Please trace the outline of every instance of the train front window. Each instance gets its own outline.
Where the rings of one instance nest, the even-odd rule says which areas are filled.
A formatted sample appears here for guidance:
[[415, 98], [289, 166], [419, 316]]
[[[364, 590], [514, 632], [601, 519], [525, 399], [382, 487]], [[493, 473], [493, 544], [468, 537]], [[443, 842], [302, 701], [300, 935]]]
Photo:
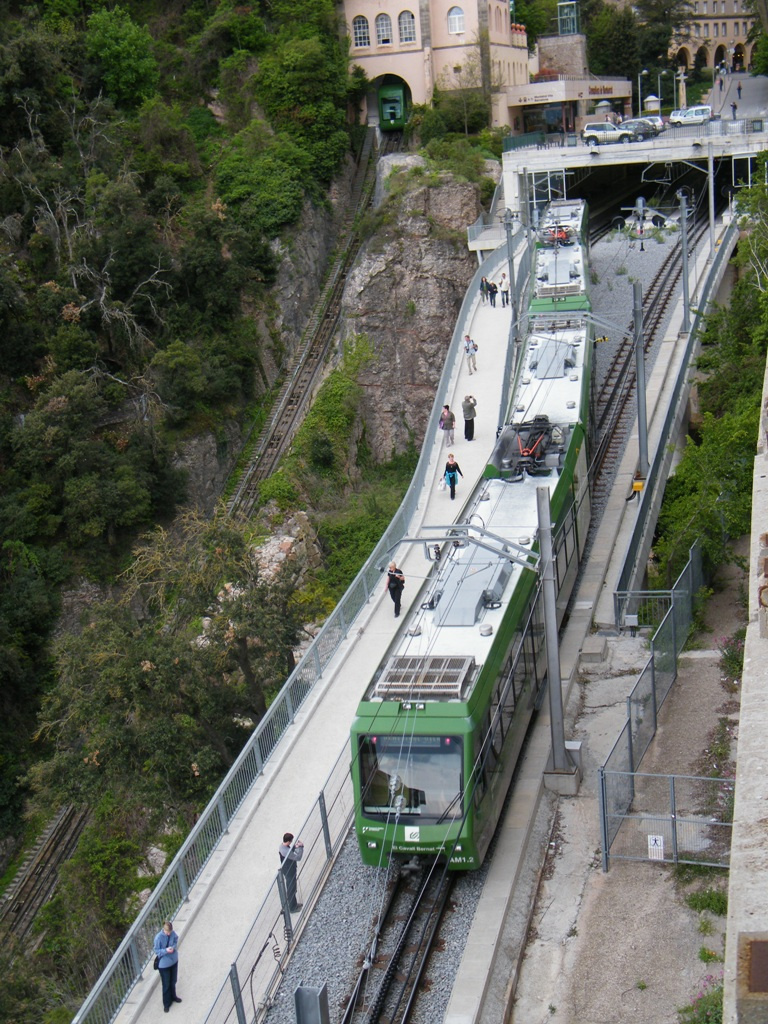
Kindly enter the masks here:
[[364, 815], [379, 818], [398, 818], [428, 822], [438, 822], [461, 819], [463, 811], [462, 738], [452, 736], [415, 736], [371, 735], [360, 738], [359, 745], [362, 794], [361, 804]]

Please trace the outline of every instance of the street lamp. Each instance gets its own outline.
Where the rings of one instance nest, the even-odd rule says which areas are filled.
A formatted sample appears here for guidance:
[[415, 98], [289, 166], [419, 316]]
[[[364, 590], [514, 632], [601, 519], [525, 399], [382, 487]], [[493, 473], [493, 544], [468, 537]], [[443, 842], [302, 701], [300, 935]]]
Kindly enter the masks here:
[[667, 76], [667, 70], [665, 69], [658, 73], [657, 74], [657, 94], [659, 102], [659, 108], [658, 113], [661, 117], [662, 107], [662, 103], [661, 80]]
[[650, 72], [646, 69], [644, 69], [638, 73], [638, 112], [637, 116], [640, 117], [642, 116], [642, 93], [641, 89], [642, 83], [642, 76], [649, 76]]

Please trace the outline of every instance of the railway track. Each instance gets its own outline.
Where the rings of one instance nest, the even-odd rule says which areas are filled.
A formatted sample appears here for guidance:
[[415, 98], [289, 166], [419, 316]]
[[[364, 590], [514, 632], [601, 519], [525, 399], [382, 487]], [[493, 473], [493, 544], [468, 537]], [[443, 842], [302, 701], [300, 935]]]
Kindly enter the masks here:
[[[598, 503], [611, 484], [604, 470], [616, 464], [624, 447], [628, 425], [628, 411], [635, 394], [636, 378], [633, 331], [634, 325], [631, 321], [621, 339], [598, 391], [595, 403], [597, 442], [593, 466], [593, 493]], [[648, 353], [653, 345], [658, 331], [664, 322], [669, 304], [676, 295], [676, 289], [682, 274], [682, 253], [677, 245], [671, 250], [643, 296], [643, 318], [644, 354]], [[707, 218], [698, 218], [691, 232], [689, 244], [692, 249], [707, 232]]]
[[37, 937], [32, 934], [32, 929], [37, 913], [50, 898], [55, 890], [61, 865], [72, 855], [89, 816], [89, 811], [67, 806], [61, 810], [26, 859], [0, 905], [0, 937], [6, 940], [13, 939], [26, 945], [34, 944]]
[[420, 872], [401, 875], [393, 886], [357, 980], [349, 998], [341, 1024], [407, 1024], [416, 1004], [430, 955], [438, 940], [440, 924], [449, 906], [455, 878], [441, 868], [434, 865]]
[[369, 205], [374, 195], [376, 158], [399, 150], [402, 145], [402, 133], [392, 133], [384, 137], [378, 155], [373, 151], [373, 133], [369, 131], [360, 159], [348, 210], [339, 235], [336, 257], [330, 269], [320, 296], [304, 332], [298, 352], [288, 369], [274, 405], [273, 413], [255, 444], [239, 483], [227, 505], [228, 514], [250, 515], [257, 501], [259, 484], [275, 470], [280, 459], [288, 449], [307, 411], [321, 378], [323, 369], [336, 331], [347, 274], [359, 251], [363, 240], [357, 228], [358, 217]]

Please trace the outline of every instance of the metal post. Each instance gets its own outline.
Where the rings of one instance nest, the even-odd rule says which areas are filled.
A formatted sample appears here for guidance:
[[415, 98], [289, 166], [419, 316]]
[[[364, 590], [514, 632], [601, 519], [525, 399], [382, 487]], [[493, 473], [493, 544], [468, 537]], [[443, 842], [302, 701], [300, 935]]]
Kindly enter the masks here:
[[236, 965], [232, 964], [230, 968], [229, 977], [234, 999], [234, 1003], [238, 1024], [246, 1024], [246, 1014], [244, 1008], [238, 973]]
[[636, 280], [633, 284], [634, 302], [634, 338], [637, 388], [638, 432], [639, 452], [638, 469], [643, 479], [647, 476], [649, 466], [648, 455], [648, 446], [644, 349], [642, 295], [642, 284]]
[[709, 261], [713, 260], [715, 253], [715, 200], [714, 189], [715, 185], [714, 172], [713, 143], [709, 141], [708, 146], [707, 166], [708, 182], [709, 212], [709, 230], [710, 246]]
[[555, 573], [553, 554], [549, 487], [537, 487], [537, 505], [540, 548], [540, 571], [542, 582], [545, 633], [547, 650], [547, 665], [552, 745], [552, 766], [554, 771], [567, 771], [571, 769], [565, 746], [559, 647], [556, 600]]
[[514, 262], [514, 254], [512, 244], [512, 224], [514, 216], [511, 210], [505, 208], [504, 217], [504, 222], [506, 234], [507, 254], [510, 277], [510, 298], [511, 320], [511, 336], [516, 342], [518, 328], [517, 319], [518, 300], [517, 295], [517, 285]]
[[608, 835], [606, 806], [607, 800], [605, 773], [604, 767], [599, 767], [598, 772], [599, 804], [599, 813], [600, 829], [602, 841], [602, 871], [607, 873], [609, 865], [609, 839]]
[[321, 791], [318, 798], [318, 806], [321, 819], [323, 835], [325, 844], [327, 859], [331, 861], [333, 854], [333, 846], [331, 838], [324, 792]]
[[679, 193], [681, 217], [682, 271], [683, 293], [683, 312], [682, 333], [690, 333], [690, 306], [689, 283], [688, 252], [688, 222], [687, 199], [685, 191], [681, 189]]

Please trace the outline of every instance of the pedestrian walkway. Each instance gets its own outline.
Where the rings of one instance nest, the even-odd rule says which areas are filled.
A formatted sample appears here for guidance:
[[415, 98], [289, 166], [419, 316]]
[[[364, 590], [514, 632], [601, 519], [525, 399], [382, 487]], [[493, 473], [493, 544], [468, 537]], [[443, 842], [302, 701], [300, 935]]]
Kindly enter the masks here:
[[[173, 923], [180, 936], [178, 992], [184, 1003], [171, 1009], [175, 1021], [202, 1021], [221, 987], [279, 867], [278, 850], [284, 831], [296, 832], [310, 812], [325, 778], [348, 742], [349, 728], [365, 685], [387, 649], [395, 628], [392, 604], [382, 583], [356, 620], [353, 629], [299, 713], [247, 797]], [[424, 493], [409, 531], [413, 536], [422, 524], [451, 522], [461, 517], [462, 507], [484, 470], [495, 443], [497, 427], [504, 421], [500, 406], [512, 312], [497, 299], [495, 309], [477, 295], [460, 330], [478, 342], [477, 371], [470, 375], [461, 345], [445, 393], [435, 397], [439, 405], [449, 404], [456, 416], [455, 443], [448, 448], [442, 435], [423, 440], [432, 450]], [[117, 1018], [119, 1024], [158, 1024], [165, 1020], [157, 975], [149, 964]], [[403, 593], [404, 612], [416, 600], [426, 569], [420, 545], [404, 545], [393, 554], [411, 584]], [[455, 454], [463, 472], [455, 503], [438, 486], [449, 450]], [[478, 400], [473, 442], [464, 441], [461, 402], [468, 393]], [[483, 274], [495, 280], [508, 271], [504, 252], [500, 250], [483, 263]]]

